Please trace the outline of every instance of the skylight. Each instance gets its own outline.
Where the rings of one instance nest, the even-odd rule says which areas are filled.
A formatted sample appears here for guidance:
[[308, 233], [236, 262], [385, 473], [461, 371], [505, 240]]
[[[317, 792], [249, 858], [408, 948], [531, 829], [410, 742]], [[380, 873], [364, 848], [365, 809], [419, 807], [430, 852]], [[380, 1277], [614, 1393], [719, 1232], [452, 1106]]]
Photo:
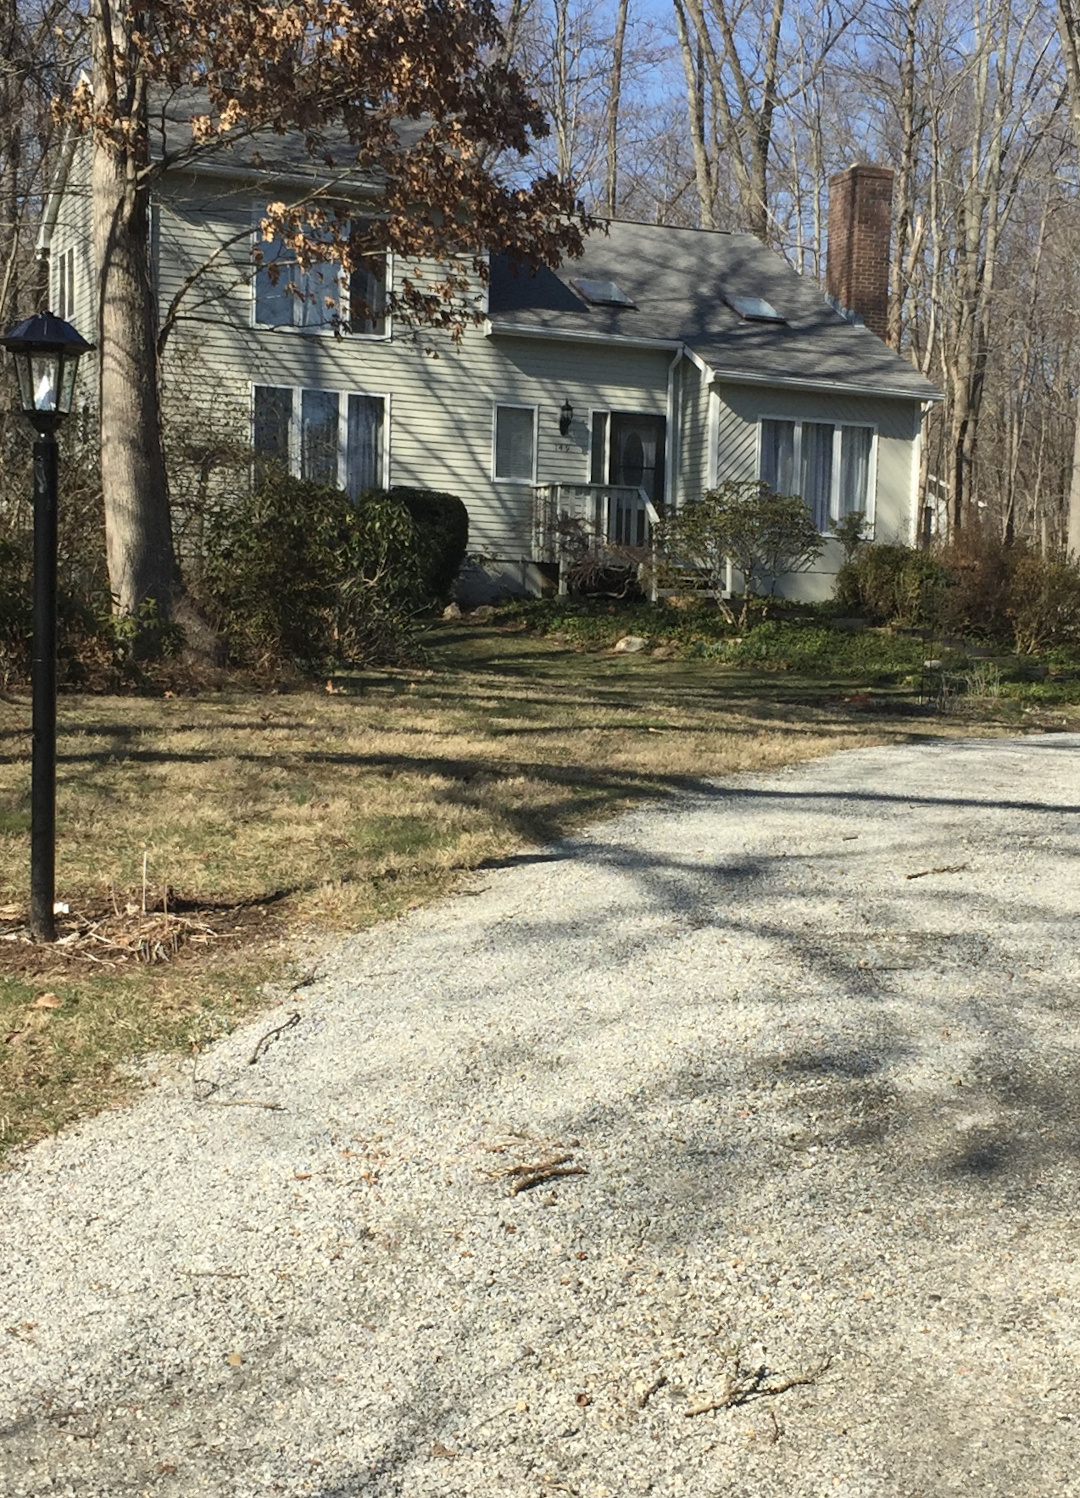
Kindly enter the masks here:
[[599, 306], [624, 307], [636, 307], [636, 303], [612, 280], [592, 279], [572, 279], [571, 284], [588, 303]]
[[785, 319], [777, 311], [770, 302], [763, 298], [748, 296], [732, 296], [725, 297], [727, 303], [743, 320], [748, 321], [783, 323]]

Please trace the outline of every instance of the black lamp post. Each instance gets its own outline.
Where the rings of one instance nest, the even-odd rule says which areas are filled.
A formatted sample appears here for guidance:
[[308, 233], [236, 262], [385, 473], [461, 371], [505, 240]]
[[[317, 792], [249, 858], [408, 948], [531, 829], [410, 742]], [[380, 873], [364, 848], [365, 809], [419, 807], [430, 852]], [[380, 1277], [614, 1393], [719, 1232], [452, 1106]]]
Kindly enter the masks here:
[[92, 348], [71, 325], [46, 310], [18, 324], [0, 340], [15, 360], [22, 410], [36, 433], [33, 456], [34, 550], [32, 691], [33, 709], [30, 930], [34, 941], [54, 942], [55, 854], [56, 706], [57, 428], [72, 409], [77, 368], [81, 355]]

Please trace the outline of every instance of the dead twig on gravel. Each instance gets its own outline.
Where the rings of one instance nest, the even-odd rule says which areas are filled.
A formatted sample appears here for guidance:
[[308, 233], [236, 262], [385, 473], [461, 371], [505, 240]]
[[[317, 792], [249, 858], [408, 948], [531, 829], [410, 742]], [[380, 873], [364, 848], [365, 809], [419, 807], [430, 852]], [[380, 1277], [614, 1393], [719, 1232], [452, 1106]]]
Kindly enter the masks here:
[[940, 866], [905, 875], [906, 879], [910, 881], [931, 875], [953, 873], [969, 870], [970, 866], [967, 862], [959, 865], [945, 866]]
[[644, 1409], [647, 1405], [652, 1396], [668, 1383], [667, 1375], [661, 1374], [642, 1391], [638, 1399], [638, 1409]]
[[810, 1385], [828, 1369], [831, 1360], [827, 1356], [814, 1369], [775, 1380], [764, 1362], [752, 1370], [741, 1369], [741, 1362], [737, 1359], [734, 1373], [725, 1373], [720, 1394], [692, 1405], [683, 1412], [687, 1419], [706, 1413], [735, 1408], [747, 1403], [753, 1398], [779, 1395], [795, 1387]]
[[220, 1100], [208, 1099], [204, 1101], [204, 1106], [223, 1107], [238, 1107], [249, 1106], [261, 1108], [273, 1111], [284, 1111], [284, 1105], [279, 1102], [244, 1098], [233, 1100]]
[[287, 1020], [262, 1036], [256, 1045], [247, 1064], [252, 1065], [256, 1064], [261, 1055], [272, 1040], [286, 1030], [300, 1022], [301, 1016], [300, 1011], [294, 1011]]
[[522, 1192], [553, 1180], [587, 1174], [586, 1166], [572, 1164], [573, 1154], [564, 1154], [544, 1161], [512, 1166], [502, 1173], [503, 1178], [513, 1178], [510, 1195], [515, 1197]]

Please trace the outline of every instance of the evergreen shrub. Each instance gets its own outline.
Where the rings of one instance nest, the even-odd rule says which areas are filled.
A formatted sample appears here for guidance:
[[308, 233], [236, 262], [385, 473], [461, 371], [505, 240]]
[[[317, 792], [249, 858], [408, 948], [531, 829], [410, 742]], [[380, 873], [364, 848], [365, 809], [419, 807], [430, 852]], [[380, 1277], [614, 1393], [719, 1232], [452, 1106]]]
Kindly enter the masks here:
[[414, 524], [422, 590], [431, 604], [444, 603], [450, 598], [453, 586], [468, 551], [469, 529], [468, 511], [463, 501], [456, 495], [443, 491], [395, 485], [388, 492], [389, 498], [404, 504]]
[[271, 471], [257, 487], [215, 510], [208, 521], [199, 601], [222, 630], [234, 662], [261, 670], [291, 663], [305, 670], [322, 670], [339, 663], [374, 662], [391, 663], [407, 658], [413, 646], [415, 617], [427, 601], [415, 523], [405, 503], [381, 491], [370, 491], [354, 503], [342, 490]]

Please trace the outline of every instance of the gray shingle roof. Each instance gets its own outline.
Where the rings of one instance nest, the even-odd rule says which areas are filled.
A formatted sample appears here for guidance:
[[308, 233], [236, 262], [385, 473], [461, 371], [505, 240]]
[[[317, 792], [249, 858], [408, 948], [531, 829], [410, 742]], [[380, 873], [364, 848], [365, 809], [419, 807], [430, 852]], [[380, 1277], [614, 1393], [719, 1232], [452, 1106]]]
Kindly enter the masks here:
[[[801, 276], [750, 234], [675, 228], [613, 221], [608, 232], [589, 236], [582, 259], [564, 264], [559, 271], [518, 272], [503, 258], [493, 258], [489, 305], [494, 334], [534, 328], [558, 335], [578, 334], [685, 343], [719, 376], [772, 384], [800, 384], [925, 400], [940, 398], [940, 392], [911, 365], [865, 328], [851, 324], [831, 307], [818, 284]], [[637, 306], [618, 308], [590, 305], [571, 287], [572, 279], [614, 280]], [[786, 320], [784, 324], [743, 321], [723, 300], [730, 295], [766, 298]]]
[[[276, 176], [309, 179], [314, 186], [332, 177], [346, 189], [377, 190], [382, 180], [379, 173], [356, 168], [357, 148], [341, 125], [333, 122], [312, 135], [312, 150], [304, 133], [291, 127], [277, 131], [268, 125], [248, 133], [242, 123], [234, 134], [194, 149], [192, 117], [212, 112], [207, 91], [197, 88], [185, 88], [171, 92], [156, 91], [151, 97], [150, 118], [151, 152], [156, 159], [177, 157], [179, 167], [198, 171], [208, 165], [244, 177], [272, 178]], [[393, 131], [403, 152], [415, 145], [430, 126], [428, 121], [403, 118], [393, 121]]]

